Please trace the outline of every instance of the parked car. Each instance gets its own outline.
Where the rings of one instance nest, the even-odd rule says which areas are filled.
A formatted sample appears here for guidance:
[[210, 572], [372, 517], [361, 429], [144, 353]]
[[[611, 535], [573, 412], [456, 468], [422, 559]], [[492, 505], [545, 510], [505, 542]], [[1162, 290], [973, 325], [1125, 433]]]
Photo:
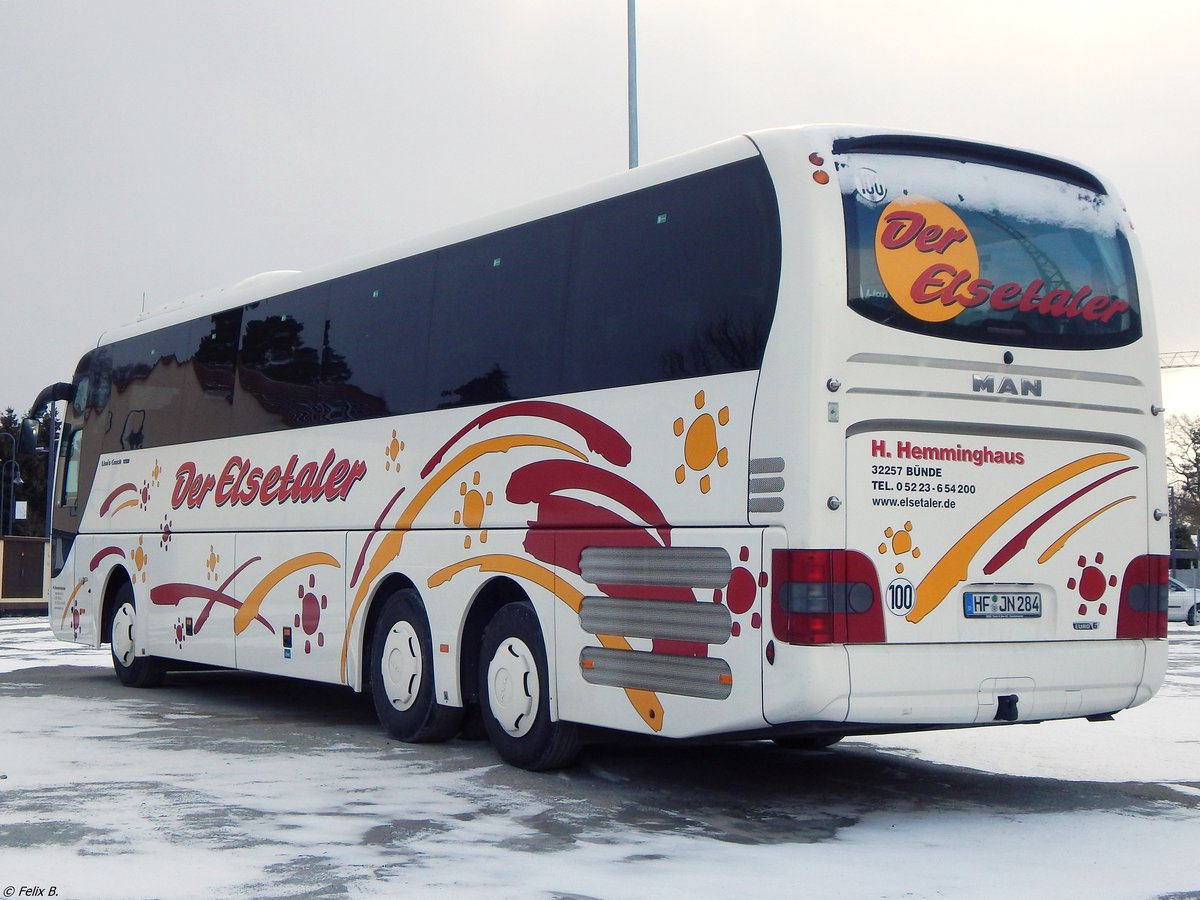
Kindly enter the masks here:
[[1168, 620], [1172, 622], [1179, 622], [1186, 621], [1188, 625], [1195, 625], [1200, 624], [1200, 590], [1188, 587], [1181, 582], [1174, 578], [1169, 578], [1168, 599]]

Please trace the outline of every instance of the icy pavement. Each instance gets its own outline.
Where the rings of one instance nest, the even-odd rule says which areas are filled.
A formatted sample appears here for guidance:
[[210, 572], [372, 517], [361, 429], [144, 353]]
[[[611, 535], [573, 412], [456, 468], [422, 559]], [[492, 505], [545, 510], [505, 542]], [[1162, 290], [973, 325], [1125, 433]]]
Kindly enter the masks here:
[[107, 649], [97, 650], [62, 642], [55, 638], [44, 618], [0, 618], [0, 674], [33, 667], [69, 665], [111, 667], [111, 660]]
[[830, 751], [799, 755], [759, 742], [716, 747], [595, 747], [568, 773], [534, 775], [499, 765], [485, 743], [409, 747], [385, 740], [364, 702], [339, 688], [231, 673], [191, 673], [152, 691], [126, 691], [112, 677], [106, 651], [85, 651], [54, 641], [41, 620], [0, 618], [0, 888], [55, 887], [59, 897], [262, 897], [307, 896], [602, 897], [742, 896], [751, 892], [790, 897], [1112, 897], [1200, 896], [1200, 630], [1173, 624], [1169, 679], [1158, 698], [1107, 723], [1068, 722], [847, 741]]

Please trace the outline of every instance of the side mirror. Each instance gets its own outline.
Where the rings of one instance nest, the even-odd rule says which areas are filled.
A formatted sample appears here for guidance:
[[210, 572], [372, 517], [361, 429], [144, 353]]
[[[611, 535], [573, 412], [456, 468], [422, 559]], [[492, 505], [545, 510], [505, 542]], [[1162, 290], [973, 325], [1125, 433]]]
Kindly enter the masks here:
[[28, 418], [24, 418], [21, 423], [20, 434], [17, 443], [17, 451], [20, 453], [29, 453], [34, 452], [37, 448], [36, 436], [37, 432], [38, 424], [35, 420]]

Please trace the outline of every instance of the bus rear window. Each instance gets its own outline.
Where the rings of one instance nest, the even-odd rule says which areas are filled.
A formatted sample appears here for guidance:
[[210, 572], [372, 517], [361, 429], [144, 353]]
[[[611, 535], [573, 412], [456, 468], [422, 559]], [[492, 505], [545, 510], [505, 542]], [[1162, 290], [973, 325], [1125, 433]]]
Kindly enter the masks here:
[[1131, 253], [1123, 232], [1124, 212], [1112, 198], [1090, 187], [1035, 172], [957, 159], [875, 153], [840, 154], [837, 161], [847, 229], [849, 306], [861, 315], [890, 327], [947, 338], [993, 344], [1077, 350], [1122, 346], [1138, 339], [1142, 332]]

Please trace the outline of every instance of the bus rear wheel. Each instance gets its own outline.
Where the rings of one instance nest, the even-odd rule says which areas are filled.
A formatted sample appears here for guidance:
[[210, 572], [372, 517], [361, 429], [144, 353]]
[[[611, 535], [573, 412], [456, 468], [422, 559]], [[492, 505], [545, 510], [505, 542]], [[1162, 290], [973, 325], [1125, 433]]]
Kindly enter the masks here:
[[395, 739], [410, 743], [430, 743], [448, 740], [458, 732], [462, 722], [463, 709], [439, 705], [435, 698], [431, 632], [425, 612], [415, 591], [403, 589], [386, 600], [376, 627], [372, 645], [370, 686], [375, 709], [380, 722]]
[[573, 762], [581, 746], [579, 727], [571, 723], [551, 720], [549, 708], [548, 674], [545, 649], [540, 626], [531, 602], [521, 601], [505, 605], [497, 612], [485, 630], [482, 641], [479, 671], [479, 693], [482, 718], [488, 737], [502, 759], [514, 766], [533, 771], [561, 768]]
[[164, 669], [161, 661], [153, 657], [136, 655], [136, 643], [135, 634], [137, 615], [132, 585], [126, 582], [119, 588], [114, 601], [114, 607], [110, 624], [110, 647], [114, 670], [122, 684], [129, 687], [145, 688], [158, 686], [163, 681]]

